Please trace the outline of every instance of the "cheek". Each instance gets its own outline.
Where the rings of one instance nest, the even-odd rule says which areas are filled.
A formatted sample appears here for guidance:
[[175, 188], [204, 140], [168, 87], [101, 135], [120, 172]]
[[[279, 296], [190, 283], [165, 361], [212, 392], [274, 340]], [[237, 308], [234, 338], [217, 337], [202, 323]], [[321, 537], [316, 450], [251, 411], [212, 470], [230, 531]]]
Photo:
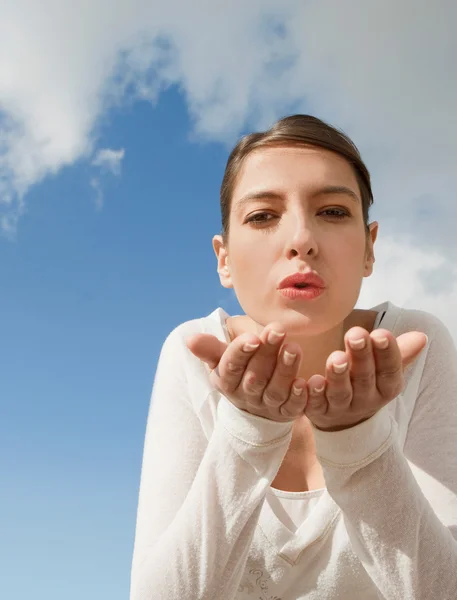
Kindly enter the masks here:
[[254, 278], [259, 269], [262, 269], [263, 263], [261, 259], [262, 254], [259, 250], [258, 246], [254, 245], [240, 244], [236, 249], [232, 247], [232, 250], [230, 254], [231, 272], [239, 279]]
[[240, 266], [244, 264], [248, 265], [254, 263], [258, 264], [260, 260], [262, 264], [267, 263], [277, 254], [276, 246], [277, 246], [271, 238], [267, 239], [252, 236], [245, 239], [240, 239], [236, 251], [234, 255]]
[[350, 260], [353, 265], [357, 265], [365, 260], [366, 248], [365, 239], [358, 239], [358, 236], [352, 235], [345, 238], [340, 237], [335, 239], [332, 249], [332, 254], [337, 262]]
[[363, 271], [366, 261], [364, 244], [345, 243], [340, 241], [340, 243], [336, 244], [330, 255], [327, 255], [326, 261], [329, 265], [330, 269], [338, 280], [354, 283], [363, 276]]

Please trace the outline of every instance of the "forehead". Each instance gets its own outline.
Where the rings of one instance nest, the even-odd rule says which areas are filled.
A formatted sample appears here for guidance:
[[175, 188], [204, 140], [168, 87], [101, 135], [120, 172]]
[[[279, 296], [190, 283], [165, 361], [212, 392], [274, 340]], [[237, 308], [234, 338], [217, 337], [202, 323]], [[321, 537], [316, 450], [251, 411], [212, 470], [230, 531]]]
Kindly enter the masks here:
[[325, 186], [344, 186], [350, 188], [359, 196], [358, 182], [353, 169], [347, 160], [334, 152], [316, 147], [290, 146], [277, 146], [255, 149], [244, 160], [237, 177], [233, 192], [233, 198], [234, 204], [246, 194], [256, 191], [272, 191], [285, 194], [292, 191], [314, 192]]

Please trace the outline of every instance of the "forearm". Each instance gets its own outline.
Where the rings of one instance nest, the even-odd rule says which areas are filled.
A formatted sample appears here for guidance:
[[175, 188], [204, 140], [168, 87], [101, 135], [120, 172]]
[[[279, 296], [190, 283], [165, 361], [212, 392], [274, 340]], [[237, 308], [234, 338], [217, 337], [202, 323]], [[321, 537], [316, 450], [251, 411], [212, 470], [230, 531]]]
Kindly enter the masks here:
[[406, 459], [396, 442], [396, 426], [386, 408], [371, 419], [349, 430], [338, 432], [315, 432], [317, 452], [324, 471], [328, 491], [342, 511], [352, 548], [384, 598], [391, 600], [429, 600], [433, 598], [454, 598], [457, 590], [457, 544], [450, 531], [438, 518], [419, 486]]
[[[159, 525], [150, 524], [152, 517], [148, 512], [166, 513], [165, 500], [154, 500], [155, 509], [143, 501], [139, 513], [137, 528], [139, 535], [135, 550], [132, 571], [131, 600], [173, 600], [177, 598], [192, 600], [232, 600], [236, 596], [267, 489], [277, 472], [290, 442], [293, 425], [277, 423], [242, 413], [225, 399], [220, 399], [217, 423], [193, 482], [183, 503], [171, 522], [159, 536], [153, 533], [160, 525], [160, 513], [153, 516]], [[157, 494], [167, 492], [158, 489]]]

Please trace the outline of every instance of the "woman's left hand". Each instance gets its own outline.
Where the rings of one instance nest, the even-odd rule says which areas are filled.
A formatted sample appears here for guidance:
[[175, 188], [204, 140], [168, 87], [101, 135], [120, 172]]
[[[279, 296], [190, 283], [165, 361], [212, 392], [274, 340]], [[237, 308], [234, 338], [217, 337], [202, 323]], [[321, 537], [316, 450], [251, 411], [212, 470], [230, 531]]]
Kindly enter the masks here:
[[[317, 428], [326, 431], [337, 431], [349, 428], [368, 419], [400, 394], [404, 387], [404, 369], [416, 359], [427, 344], [427, 336], [423, 333], [415, 331], [403, 334], [396, 338], [389, 330], [377, 329], [371, 333], [360, 327], [352, 327], [344, 336], [346, 352], [338, 351], [331, 353], [327, 360], [325, 378], [320, 375], [313, 375], [308, 382], [308, 401], [304, 413]], [[364, 339], [365, 346], [359, 349], [350, 348], [350, 340]], [[332, 366], [346, 363], [347, 367], [343, 373], [335, 373]], [[383, 348], [381, 343], [384, 337], [388, 340], [388, 346]], [[312, 390], [324, 387], [323, 391], [316, 393]]]

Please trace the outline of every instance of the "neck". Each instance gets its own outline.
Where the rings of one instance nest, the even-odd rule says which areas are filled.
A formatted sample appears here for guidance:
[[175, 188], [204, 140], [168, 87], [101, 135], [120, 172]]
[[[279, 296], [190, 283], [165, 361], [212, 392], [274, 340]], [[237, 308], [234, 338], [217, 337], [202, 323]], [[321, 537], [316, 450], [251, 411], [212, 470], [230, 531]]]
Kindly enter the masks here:
[[315, 338], [308, 338], [304, 341], [290, 338], [297, 342], [301, 347], [303, 354], [298, 376], [307, 380], [314, 374], [319, 374], [325, 377], [326, 363], [328, 358], [331, 353], [338, 350], [345, 351], [344, 337], [347, 331], [356, 326], [364, 328], [370, 333], [372, 332], [377, 315], [376, 311], [361, 309], [354, 309], [346, 318], [343, 322], [323, 336], [319, 336]]
[[344, 336], [347, 329], [344, 321], [331, 330], [317, 336], [309, 336], [304, 339], [296, 337], [292, 334], [287, 335], [287, 341], [295, 342], [299, 345], [302, 351], [302, 357], [299, 370], [297, 376], [302, 377], [307, 381], [313, 374], [319, 374], [325, 377], [326, 363], [328, 358], [331, 353], [337, 350], [345, 351]]

